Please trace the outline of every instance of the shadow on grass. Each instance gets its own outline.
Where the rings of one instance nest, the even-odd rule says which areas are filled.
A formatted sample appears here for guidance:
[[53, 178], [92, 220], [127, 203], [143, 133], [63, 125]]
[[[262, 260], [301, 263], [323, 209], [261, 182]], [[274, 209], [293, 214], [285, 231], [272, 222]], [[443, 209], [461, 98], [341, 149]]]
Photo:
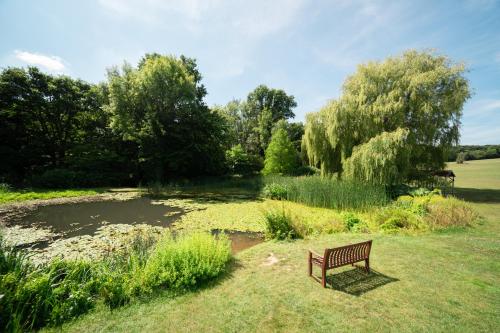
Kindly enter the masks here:
[[364, 268], [358, 267], [347, 271], [327, 276], [327, 285], [334, 290], [340, 291], [355, 296], [360, 296], [365, 293], [392, 282], [400, 281], [399, 280], [385, 275], [372, 269], [370, 273], [365, 272]]
[[472, 202], [481, 203], [500, 203], [500, 190], [494, 189], [486, 189], [464, 188], [455, 188], [454, 192], [455, 196], [461, 199]]

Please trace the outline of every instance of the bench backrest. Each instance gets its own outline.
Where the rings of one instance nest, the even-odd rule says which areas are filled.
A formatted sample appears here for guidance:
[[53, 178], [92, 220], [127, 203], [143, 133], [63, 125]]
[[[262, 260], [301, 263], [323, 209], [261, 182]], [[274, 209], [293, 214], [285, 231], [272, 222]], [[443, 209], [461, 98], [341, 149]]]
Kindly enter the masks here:
[[341, 266], [361, 261], [369, 258], [371, 248], [372, 240], [364, 242], [330, 249], [326, 249], [324, 255], [326, 267], [327, 269]]

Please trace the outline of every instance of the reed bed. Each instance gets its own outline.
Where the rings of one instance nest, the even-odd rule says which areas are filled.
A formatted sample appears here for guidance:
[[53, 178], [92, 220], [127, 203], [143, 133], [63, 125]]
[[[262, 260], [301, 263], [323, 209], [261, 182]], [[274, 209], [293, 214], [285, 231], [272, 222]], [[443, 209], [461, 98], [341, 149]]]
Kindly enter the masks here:
[[282, 193], [274, 197], [304, 204], [311, 206], [344, 210], [347, 209], [358, 209], [363, 210], [372, 207], [386, 205], [390, 200], [387, 194], [385, 186], [348, 181], [343, 181], [331, 178], [316, 176], [288, 177], [276, 176], [265, 178], [264, 196], [269, 197], [273, 197], [272, 193], [277, 192]]

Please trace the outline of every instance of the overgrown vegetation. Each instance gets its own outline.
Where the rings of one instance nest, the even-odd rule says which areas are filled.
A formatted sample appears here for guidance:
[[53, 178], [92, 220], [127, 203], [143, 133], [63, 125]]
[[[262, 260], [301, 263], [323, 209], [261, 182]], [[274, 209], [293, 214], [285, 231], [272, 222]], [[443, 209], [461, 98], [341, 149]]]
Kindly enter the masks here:
[[299, 235], [293, 224], [290, 214], [283, 210], [279, 211], [269, 211], [264, 214], [265, 219], [266, 229], [265, 233], [267, 239], [285, 240], [289, 240], [294, 239], [299, 237]]
[[136, 296], [150, 295], [159, 288], [178, 291], [195, 288], [221, 274], [226, 268], [231, 256], [229, 240], [223, 234], [215, 238], [208, 234], [185, 234], [174, 237], [168, 233], [155, 244], [145, 239], [137, 239], [126, 252], [109, 258], [101, 262], [79, 262], [56, 261], [42, 267], [34, 267], [23, 252], [11, 247], [7, 247], [0, 238], [0, 329], [4, 331], [15, 331], [36, 329], [46, 325], [58, 325], [89, 311], [101, 302], [110, 308], [115, 308], [127, 303]]

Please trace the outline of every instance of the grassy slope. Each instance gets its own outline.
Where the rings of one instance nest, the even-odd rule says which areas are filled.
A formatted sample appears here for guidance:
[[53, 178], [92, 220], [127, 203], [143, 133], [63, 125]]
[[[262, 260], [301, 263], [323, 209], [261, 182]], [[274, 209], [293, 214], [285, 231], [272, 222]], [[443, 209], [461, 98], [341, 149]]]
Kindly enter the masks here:
[[[487, 220], [477, 228], [416, 236], [404, 236], [339, 234], [324, 236], [318, 239], [283, 243], [268, 242], [240, 253], [231, 273], [212, 287], [175, 298], [160, 296], [150, 301], [134, 304], [115, 311], [99, 310], [63, 327], [67, 331], [168, 331], [183, 332], [196, 331], [281, 331], [285, 332], [304, 331], [362, 330], [367, 331], [493, 331], [500, 326], [500, 182], [500, 160], [470, 162], [464, 165], [450, 165], [457, 175], [458, 194], [467, 197]], [[322, 289], [318, 283], [307, 277], [306, 248], [320, 249], [373, 237], [372, 267], [377, 273], [369, 277], [349, 267], [334, 272], [335, 289]], [[270, 252], [279, 259], [278, 263], [266, 265]]]

